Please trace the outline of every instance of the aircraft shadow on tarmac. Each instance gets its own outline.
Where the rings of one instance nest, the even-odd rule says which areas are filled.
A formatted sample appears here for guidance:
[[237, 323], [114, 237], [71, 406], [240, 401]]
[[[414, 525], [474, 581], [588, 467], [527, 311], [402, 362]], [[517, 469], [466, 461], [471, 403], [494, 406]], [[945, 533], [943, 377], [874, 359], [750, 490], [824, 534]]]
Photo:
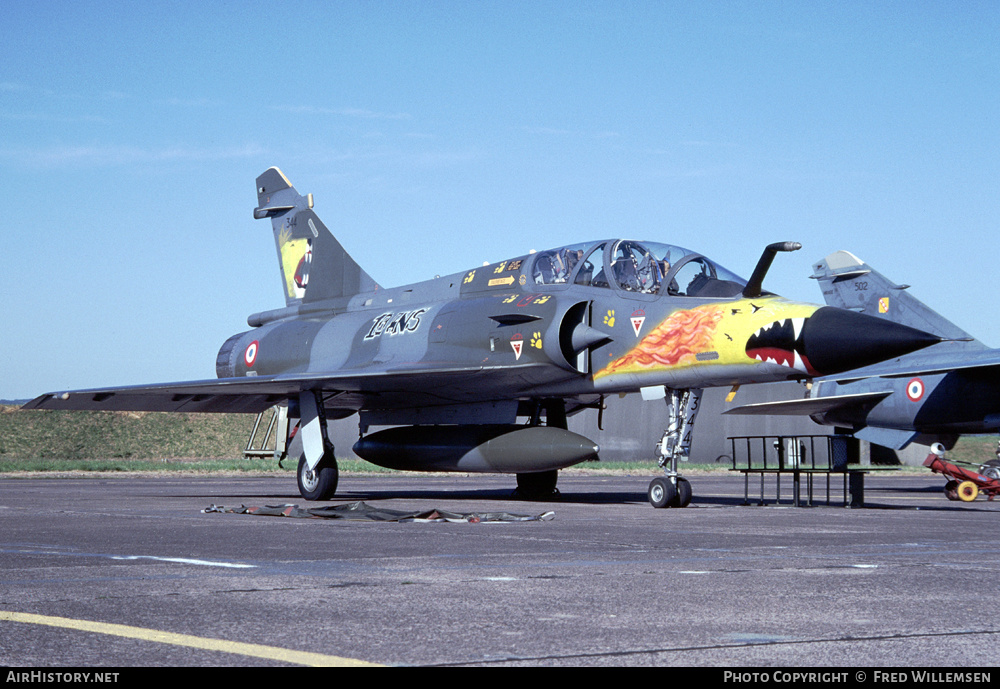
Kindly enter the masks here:
[[[547, 498], [530, 499], [517, 497], [512, 488], [477, 488], [454, 487], [450, 488], [366, 489], [338, 491], [337, 497], [326, 501], [330, 504], [341, 504], [360, 501], [371, 503], [392, 500], [419, 501], [433, 501], [447, 507], [445, 503], [463, 501], [484, 501], [504, 503], [515, 512], [520, 504], [526, 507], [533, 505], [623, 505], [636, 504], [648, 506], [645, 490], [623, 489], [593, 490], [584, 491], [569, 489]], [[223, 492], [214, 492], [205, 498], [216, 502], [228, 500], [251, 501], [256, 500], [272, 504], [301, 502], [300, 497], [293, 493], [260, 492], [256, 493], [234, 490], [227, 490]], [[693, 501], [692, 506], [741, 506], [744, 502], [742, 497], [699, 496]], [[785, 498], [782, 503], [789, 504], [791, 499]], [[174, 497], [195, 497], [189, 494]], [[772, 498], [768, 504], [774, 503]], [[491, 505], [490, 509], [497, 509]]]
[[[326, 501], [330, 504], [341, 504], [360, 501], [371, 503], [390, 501], [431, 501], [446, 509], [449, 503], [475, 501], [501, 502], [511, 511], [536, 505], [647, 505], [647, 492], [625, 486], [582, 488], [568, 484], [552, 497], [534, 499], [519, 498], [512, 487], [473, 487], [468, 485], [418, 486], [395, 487], [388, 485], [367, 487], [362, 484], [353, 489], [343, 485], [336, 498]], [[863, 509], [896, 510], [928, 510], [947, 511], [984, 509], [985, 505], [970, 503], [955, 504], [945, 499], [939, 485], [902, 486], [880, 486], [876, 491], [897, 498], [906, 494], [922, 498], [941, 495], [941, 504], [887, 504], [876, 495], [868, 495]], [[201, 497], [217, 503], [237, 500], [245, 503], [256, 501], [268, 504], [296, 504], [301, 498], [293, 492], [241, 490], [240, 485], [230, 485], [207, 494], [205, 485], [183, 495], [172, 495], [168, 497], [181, 498]], [[776, 499], [773, 487], [768, 487], [762, 505], [759, 491], [752, 485], [747, 497], [738, 494], [729, 496], [700, 494], [694, 498], [690, 507], [792, 507], [793, 503], [792, 491], [782, 490], [780, 501]], [[828, 500], [825, 488], [814, 490], [811, 505], [804, 487], [799, 498], [801, 508], [845, 508], [844, 496], [840, 490], [831, 490]], [[160, 494], [149, 498], [166, 497]]]
[[[373, 504], [393, 500], [412, 502], [433, 502], [435, 507], [448, 510], [456, 502], [484, 501], [504, 503], [503, 509], [510, 512], [529, 511], [539, 506], [556, 509], [561, 505], [637, 505], [644, 508], [648, 506], [646, 492], [627, 491], [567, 492], [545, 499], [524, 499], [513, 497], [510, 490], [484, 489], [480, 490], [423, 490], [345, 491], [330, 501], [313, 503], [311, 507], [362, 502]], [[762, 505], [758, 496], [751, 495], [748, 502], [741, 497], [697, 496], [687, 508], [725, 507], [770, 508], [793, 508], [792, 496], [784, 495], [778, 503], [773, 496], [767, 496]], [[876, 500], [867, 500], [863, 507], [854, 509], [892, 511], [910, 511], [914, 510], [950, 512], [963, 511], [991, 511], [983, 505], [950, 503], [942, 497], [942, 505], [904, 505], [880, 503]], [[299, 496], [290, 493], [252, 494], [242, 492], [227, 494], [214, 493], [205, 498], [214, 504], [238, 501], [247, 504], [257, 501], [269, 505], [301, 503]], [[811, 505], [803, 493], [798, 509], [848, 509], [840, 495], [832, 495], [828, 503], [825, 496], [814, 496]], [[911, 492], [926, 494], [938, 491], [919, 489]], [[489, 510], [494, 511], [498, 508], [491, 504]], [[901, 492], [908, 492], [903, 489], [892, 489]], [[194, 497], [186, 495], [173, 497]]]
[[[527, 499], [515, 497], [512, 489], [442, 489], [420, 490], [387, 489], [383, 490], [346, 490], [338, 492], [337, 497], [324, 502], [331, 504], [340, 504], [361, 501], [369, 503], [388, 500], [429, 501], [480, 501], [503, 502], [512, 505], [552, 504], [612, 504], [647, 503], [646, 492], [639, 491], [562, 492], [549, 498], [537, 499]], [[215, 500], [256, 500], [289, 503], [302, 502], [299, 495], [291, 493], [251, 493], [240, 491], [212, 492], [208, 498]], [[188, 498], [195, 496], [187, 494], [169, 497]], [[715, 502], [711, 497], [698, 502]], [[730, 504], [737, 504], [736, 500], [726, 500]]]

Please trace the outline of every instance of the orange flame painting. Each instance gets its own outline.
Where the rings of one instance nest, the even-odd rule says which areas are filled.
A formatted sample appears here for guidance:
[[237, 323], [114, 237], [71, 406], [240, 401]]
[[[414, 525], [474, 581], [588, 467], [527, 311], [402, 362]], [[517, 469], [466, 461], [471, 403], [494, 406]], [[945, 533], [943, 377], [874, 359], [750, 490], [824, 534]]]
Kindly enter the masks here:
[[717, 325], [723, 319], [724, 307], [717, 305], [704, 305], [688, 310], [676, 311], [641, 340], [638, 345], [599, 372], [600, 376], [626, 372], [637, 372], [663, 367], [670, 367], [695, 363], [695, 354], [715, 349], [714, 341]]

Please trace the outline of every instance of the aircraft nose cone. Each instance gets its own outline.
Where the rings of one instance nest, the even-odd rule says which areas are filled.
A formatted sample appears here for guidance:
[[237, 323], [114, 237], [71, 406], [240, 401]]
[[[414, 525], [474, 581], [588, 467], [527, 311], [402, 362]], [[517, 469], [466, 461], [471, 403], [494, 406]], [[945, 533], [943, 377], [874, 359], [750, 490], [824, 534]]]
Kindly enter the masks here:
[[801, 352], [807, 366], [816, 375], [827, 375], [859, 368], [907, 354], [940, 342], [942, 338], [914, 328], [876, 317], [833, 307], [822, 307], [806, 320], [794, 348]]

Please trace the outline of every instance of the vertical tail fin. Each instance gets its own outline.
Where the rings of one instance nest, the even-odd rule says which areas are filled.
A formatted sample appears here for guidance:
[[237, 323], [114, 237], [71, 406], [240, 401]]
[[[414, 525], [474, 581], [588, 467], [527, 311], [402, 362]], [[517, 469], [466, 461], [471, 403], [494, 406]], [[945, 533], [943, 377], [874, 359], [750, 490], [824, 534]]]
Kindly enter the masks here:
[[277, 167], [271, 167], [256, 179], [258, 205], [253, 212], [256, 219], [271, 218], [282, 279], [282, 284], [287, 306], [352, 296], [359, 293], [373, 291], [378, 287], [375, 281], [355, 262], [312, 210], [312, 195], [301, 196]]
[[810, 277], [819, 281], [826, 303], [830, 306], [853, 310], [936, 334], [947, 339], [958, 340], [975, 340], [968, 333], [943, 317], [907, 292], [908, 285], [897, 285], [849, 252], [837, 251], [813, 265], [814, 273]]

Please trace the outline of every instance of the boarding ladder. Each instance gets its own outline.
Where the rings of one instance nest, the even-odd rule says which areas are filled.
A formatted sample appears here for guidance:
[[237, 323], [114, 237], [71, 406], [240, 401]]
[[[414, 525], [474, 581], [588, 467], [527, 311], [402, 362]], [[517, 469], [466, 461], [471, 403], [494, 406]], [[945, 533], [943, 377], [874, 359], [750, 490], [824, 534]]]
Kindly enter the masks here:
[[[273, 458], [280, 461], [287, 453], [288, 424], [287, 406], [276, 405], [258, 414], [253, 425], [246, 447], [243, 452], [244, 458]], [[265, 418], [268, 419], [266, 429], [262, 438], [258, 439], [260, 429]]]

